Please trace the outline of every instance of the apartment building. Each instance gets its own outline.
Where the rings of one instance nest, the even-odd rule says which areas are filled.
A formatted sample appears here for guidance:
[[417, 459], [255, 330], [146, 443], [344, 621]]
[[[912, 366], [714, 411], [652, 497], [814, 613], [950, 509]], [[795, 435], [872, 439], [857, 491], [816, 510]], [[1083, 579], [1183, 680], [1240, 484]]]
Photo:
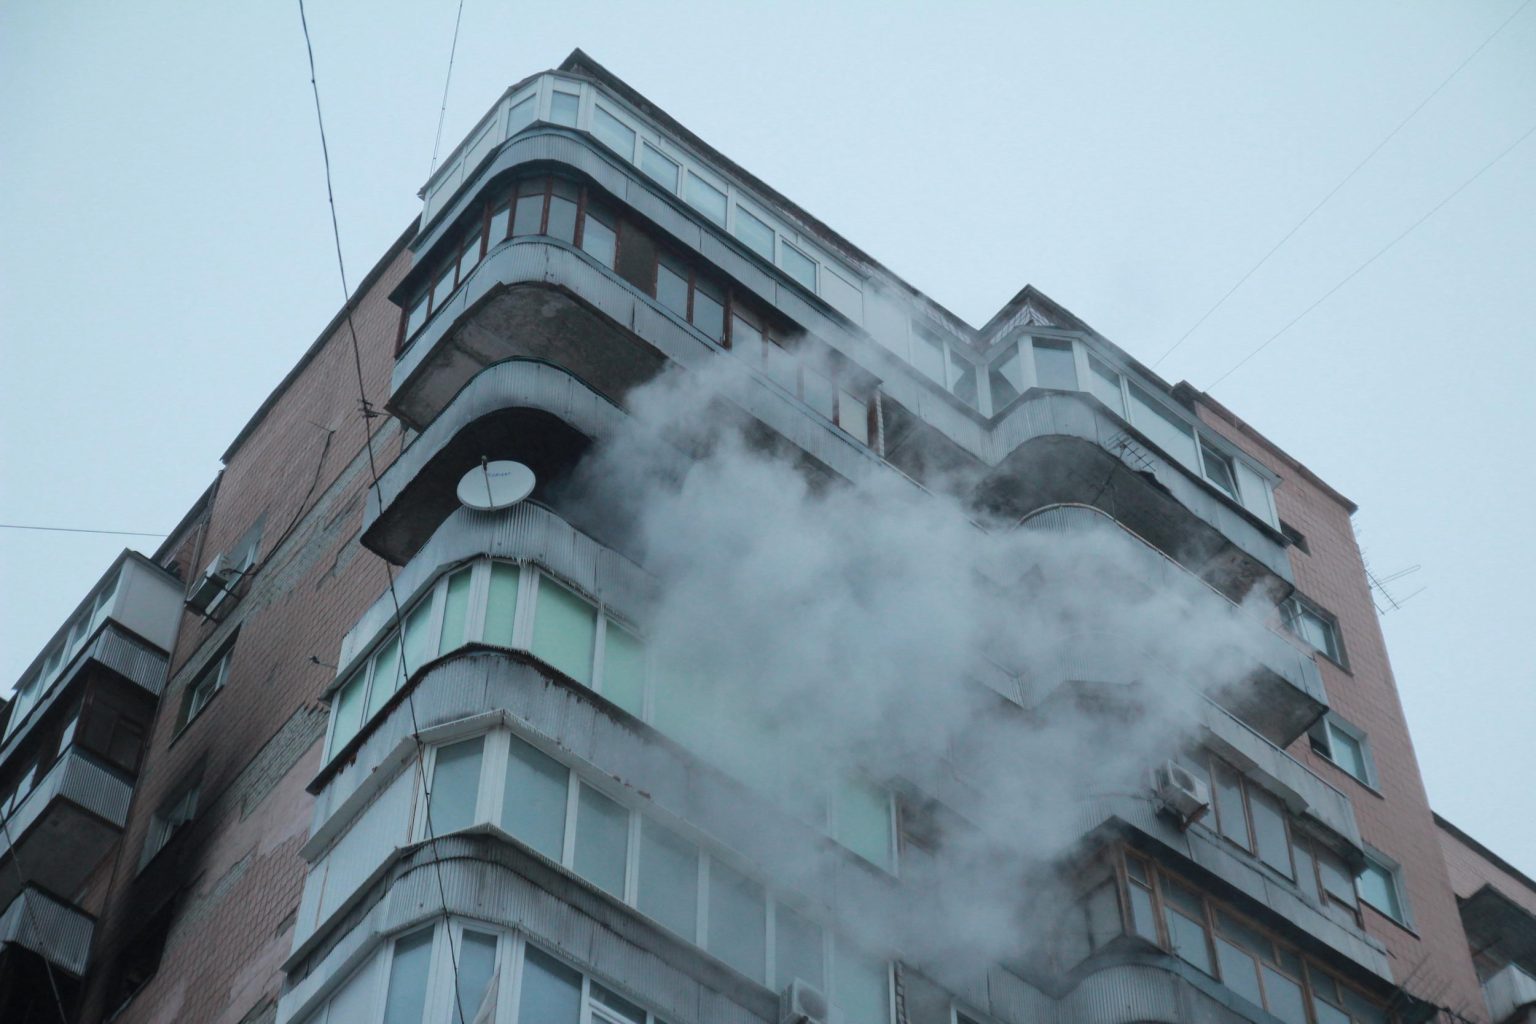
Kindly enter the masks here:
[[[1119, 1024], [1190, 1021], [1308, 1024], [1522, 1020], [1536, 1002], [1536, 888], [1429, 809], [1343, 496], [1209, 395], [1166, 382], [1044, 294], [1027, 287], [979, 329], [950, 314], [579, 52], [508, 89], [423, 187], [423, 209], [226, 450], [223, 471], [157, 552], [119, 557], [17, 683], [0, 743], [0, 1019], [22, 1021], [596, 1024]], [[530, 496], [488, 510], [460, 486], [510, 460], [532, 471]], [[769, 534], [784, 554], [732, 565], [732, 515]], [[796, 623], [791, 643], [756, 644], [741, 625], [754, 615]], [[903, 541], [886, 558], [848, 559], [877, 528]], [[802, 580], [816, 573], [837, 600], [818, 608]], [[896, 549], [943, 563], [917, 573]]]

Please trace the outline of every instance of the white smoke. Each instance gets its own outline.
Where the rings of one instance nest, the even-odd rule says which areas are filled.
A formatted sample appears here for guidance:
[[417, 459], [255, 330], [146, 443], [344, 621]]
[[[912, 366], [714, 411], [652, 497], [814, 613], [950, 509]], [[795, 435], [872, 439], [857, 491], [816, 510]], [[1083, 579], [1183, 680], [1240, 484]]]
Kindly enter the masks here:
[[[705, 727], [687, 739], [706, 756], [739, 776], [815, 795], [851, 772], [896, 787], [912, 809], [941, 794], [946, 809], [920, 823], [935, 856], [906, 858], [901, 905], [839, 910], [839, 924], [913, 957], [986, 964], [1017, 958], [1045, 928], [1064, 894], [1042, 890], [1040, 880], [1081, 841], [1095, 795], [1149, 797], [1148, 770], [1194, 732], [1203, 692], [1240, 680], [1255, 663], [1246, 648], [1258, 617], [1232, 614], [1213, 593], [1203, 602], [1142, 579], [1133, 540], [1113, 527], [1064, 533], [977, 522], [959, 498], [927, 491], [891, 470], [849, 487], [766, 442], [760, 429], [749, 429], [732, 398], [757, 384], [728, 356], [706, 371], [671, 371], [629, 395], [630, 426], [588, 455], [573, 483], [583, 507], [607, 513], [600, 532], [637, 557], [660, 581], [660, 595], [645, 624], [656, 662], [673, 667], [660, 685], [690, 686]], [[1087, 649], [1096, 664], [1117, 666], [1095, 691], [1057, 686]], [[1008, 704], [978, 679], [1009, 680], [1016, 677], [1025, 707]]]

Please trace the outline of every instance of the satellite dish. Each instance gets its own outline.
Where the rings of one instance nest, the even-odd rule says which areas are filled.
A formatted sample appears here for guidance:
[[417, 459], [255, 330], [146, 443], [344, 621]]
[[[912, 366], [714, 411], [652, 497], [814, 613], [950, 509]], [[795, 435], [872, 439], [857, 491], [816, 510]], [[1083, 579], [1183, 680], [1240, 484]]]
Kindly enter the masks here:
[[529, 496], [535, 486], [536, 478], [532, 470], [524, 464], [514, 461], [486, 461], [482, 459], [481, 465], [471, 469], [459, 481], [456, 491], [457, 499], [466, 507], [480, 511], [496, 511], [511, 507]]

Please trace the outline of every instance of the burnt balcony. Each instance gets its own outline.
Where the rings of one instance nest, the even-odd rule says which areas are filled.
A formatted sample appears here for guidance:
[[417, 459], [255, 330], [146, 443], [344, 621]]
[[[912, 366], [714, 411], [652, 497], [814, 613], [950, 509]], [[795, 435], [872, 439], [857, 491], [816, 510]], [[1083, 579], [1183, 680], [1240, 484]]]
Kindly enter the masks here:
[[66, 1014], [73, 1012], [85, 970], [95, 921], [79, 909], [34, 887], [28, 887], [0, 912], [0, 1020], [22, 1024], [58, 1024], [61, 1005]]
[[0, 902], [8, 903], [20, 894], [20, 878], [52, 892], [76, 892], [122, 834], [133, 786], [131, 780], [73, 745], [62, 752], [24, 794], [19, 789], [7, 802], [8, 809], [0, 836]]

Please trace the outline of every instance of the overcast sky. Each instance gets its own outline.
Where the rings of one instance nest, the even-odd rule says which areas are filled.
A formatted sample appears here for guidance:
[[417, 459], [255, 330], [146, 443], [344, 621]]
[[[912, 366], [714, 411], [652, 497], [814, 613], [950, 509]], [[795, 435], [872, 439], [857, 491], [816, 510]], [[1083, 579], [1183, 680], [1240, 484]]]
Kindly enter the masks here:
[[[1025, 282], [1034, 284], [1142, 360], [1153, 362], [1511, 14], [1520, 12], [1350, 183], [1157, 369], [1204, 389], [1536, 125], [1536, 10], [1517, 1], [1048, 4], [466, 3], [441, 148], [445, 154], [509, 84], [582, 48], [688, 126], [969, 322], [980, 325]], [[167, 532], [212, 479], [227, 444], [340, 303], [297, 4], [10, 3], [0, 10], [0, 355], [0, 523]], [[1529, 138], [1212, 392], [1361, 506], [1355, 528], [1378, 576], [1422, 566], [1389, 588], [1412, 599], [1382, 620], [1433, 804], [1523, 870], [1536, 875], [1536, 673], [1529, 648], [1536, 619], [1531, 376], [1536, 375], [1536, 138]], [[311, 2], [310, 15], [349, 270], [355, 282], [419, 211], [442, 95], [456, 3]], [[0, 689], [8, 689], [125, 542], [153, 551], [156, 539], [0, 530]]]

